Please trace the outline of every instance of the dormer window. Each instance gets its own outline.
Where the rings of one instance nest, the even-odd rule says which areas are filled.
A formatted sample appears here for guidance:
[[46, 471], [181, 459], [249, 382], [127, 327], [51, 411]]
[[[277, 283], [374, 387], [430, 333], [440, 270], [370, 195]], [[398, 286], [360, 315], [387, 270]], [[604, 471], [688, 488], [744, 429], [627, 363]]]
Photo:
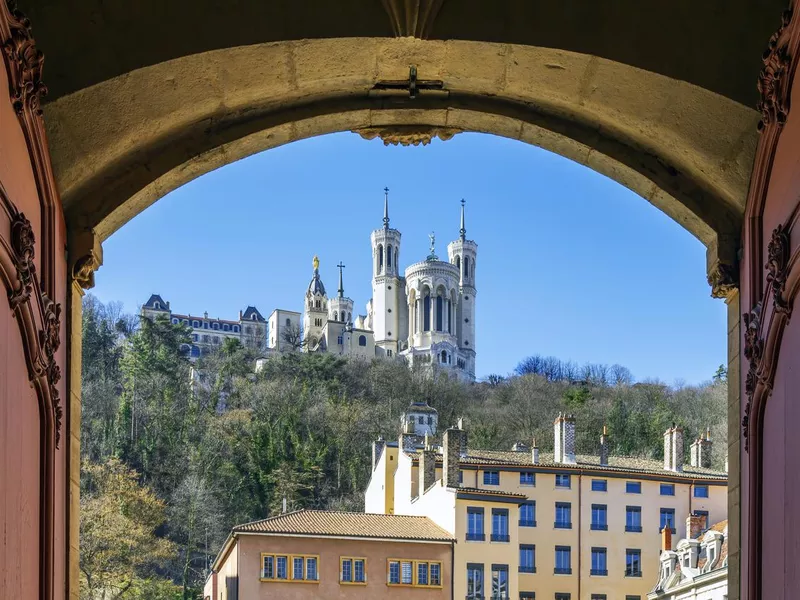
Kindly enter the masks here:
[[155, 302], [153, 306], [155, 310], [161, 310], [161, 305], [159, 302]]
[[251, 318], [253, 321], [257, 321], [257, 317], [255, 313], [253, 314], [252, 314]]
[[199, 328], [200, 326], [200, 325], [199, 321], [195, 320], [192, 321], [192, 326], [195, 328]]
[[216, 322], [212, 324], [212, 329], [217, 330], [219, 330], [219, 323], [216, 323]]
[[239, 327], [238, 325], [234, 325], [233, 327], [233, 331], [236, 333], [240, 332], [239, 331]]
[[228, 331], [230, 330], [230, 326], [226, 323], [227, 324], [223, 324], [223, 331]]

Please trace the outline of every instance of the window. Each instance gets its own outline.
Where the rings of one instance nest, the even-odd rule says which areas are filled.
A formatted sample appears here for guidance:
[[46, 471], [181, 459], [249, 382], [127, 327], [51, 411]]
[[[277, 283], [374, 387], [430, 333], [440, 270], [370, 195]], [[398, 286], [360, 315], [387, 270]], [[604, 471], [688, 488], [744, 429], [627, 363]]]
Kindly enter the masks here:
[[637, 595], [626, 595], [625, 598], [625, 600], [641, 600], [641, 596]]
[[660, 486], [660, 495], [665, 496], [675, 496], [675, 484], [664, 484], [663, 482]]
[[484, 485], [492, 485], [496, 486], [500, 485], [500, 480], [499, 471], [484, 471], [483, 477], [483, 481]]
[[626, 564], [625, 577], [642, 577], [641, 564], [641, 550], [635, 549], [626, 549]]
[[520, 506], [520, 512], [519, 527], [536, 527], [536, 505], [535, 501], [528, 501], [521, 505]]
[[200, 356], [200, 348], [197, 346], [193, 345], [191, 348], [191, 352], [190, 353], [192, 357], [196, 358]]
[[200, 339], [199, 338], [198, 334], [192, 334], [192, 340], [196, 342]]
[[318, 581], [318, 557], [315, 555], [298, 555], [290, 556], [284, 555], [262, 554], [262, 580], [271, 581]]
[[172, 321], [173, 324], [179, 324], [179, 319], [175, 318], [173, 318]]
[[591, 482], [591, 491], [607, 492], [607, 480], [599, 479], [593, 479]]
[[285, 321], [285, 325], [288, 326], [286, 327], [291, 326], [291, 322], [290, 318], [286, 318]]
[[212, 324], [212, 329], [215, 330], [219, 330], [219, 323], [216, 323], [216, 322]]
[[509, 594], [508, 565], [492, 564], [492, 600], [509, 600]]
[[366, 584], [366, 558], [342, 557], [340, 560], [340, 583], [347, 584]]
[[606, 531], [608, 529], [607, 518], [607, 505], [596, 504], [592, 504], [591, 511], [592, 518], [591, 525], [592, 530]]
[[591, 570], [589, 574], [599, 576], [608, 576], [607, 565], [607, 549], [604, 547], [593, 547], [591, 550]]
[[188, 326], [189, 324], [189, 320], [187, 319], [183, 319], [182, 322], [182, 324]]
[[484, 568], [483, 564], [467, 563], [467, 598], [473, 599], [478, 599], [483, 598], [484, 587], [483, 582]]
[[535, 545], [520, 545], [519, 573], [536, 573], [535, 562]]
[[497, 542], [506, 542], [510, 541], [508, 521], [508, 510], [504, 509], [492, 508], [492, 533], [491, 540]]
[[423, 319], [423, 331], [430, 331], [431, 307], [431, 299], [429, 295], [426, 295], [423, 300], [423, 312], [424, 310]]
[[207, 322], [203, 322], [203, 329], [208, 329], [209, 327], [209, 323]]
[[161, 310], [161, 304], [158, 302], [154, 302], [153, 308], [157, 310]]
[[520, 595], [519, 596], [520, 600], [535, 600], [535, 592], [529, 591], [520, 591]]
[[393, 355], [393, 351], [391, 349], [387, 349], [387, 355], [388, 357], [392, 357]]
[[555, 599], [553, 600], [570, 600], [571, 598], [571, 594], [569, 593], [557, 593], [559, 592], [555, 593]]
[[520, 486], [535, 486], [535, 473], [530, 471], [524, 471], [520, 473]]
[[710, 525], [709, 516], [709, 512], [707, 511], [699, 510], [695, 510], [694, 513], [697, 516], [705, 517], [704, 518], [703, 528], [708, 528]]
[[709, 490], [708, 485], [696, 485], [694, 488], [694, 497], [701, 498], [709, 498]]
[[626, 482], [626, 493], [631, 494], [641, 494], [641, 482], [632, 482], [628, 481], [630, 482]]
[[364, 347], [367, 345], [367, 341], [366, 336], [362, 335], [360, 335], [358, 340], [358, 344], [359, 346]]
[[569, 474], [555, 474], [555, 484], [557, 488], [564, 488], [569, 489], [571, 486], [571, 478]]
[[423, 416], [419, 416], [418, 418], [418, 422], [420, 425], [424, 425], [424, 418]]
[[665, 527], [669, 527], [669, 528], [674, 535], [676, 533], [675, 520], [675, 509], [671, 508], [661, 508], [660, 513], [660, 520], [659, 531], [662, 531]]
[[567, 546], [555, 546], [555, 565], [554, 574], [571, 574], [571, 547]]
[[199, 321], [195, 320], [193, 320], [192, 323], [192, 327], [197, 328], [201, 327]]
[[239, 332], [239, 327], [238, 325], [234, 325], [233, 327], [233, 331], [237, 333]]
[[607, 595], [605, 594], [592, 594], [590, 598], [590, 600], [607, 600]]
[[554, 526], [555, 528], [570, 529], [572, 528], [571, 521], [571, 503], [557, 502], [555, 509], [555, 521]]
[[485, 540], [484, 527], [484, 509], [480, 507], [467, 507], [467, 529], [466, 540], [481, 541]]
[[463, 484], [463, 470], [459, 470], [459, 484]]
[[387, 562], [387, 583], [391, 585], [410, 586], [441, 587], [441, 563], [428, 561], [412, 560], [389, 559]]
[[641, 519], [641, 507], [627, 506], [626, 509], [626, 532], [642, 532]]
[[202, 337], [202, 342], [205, 343], [209, 343], [210, 338], [209, 335], [205, 334]]

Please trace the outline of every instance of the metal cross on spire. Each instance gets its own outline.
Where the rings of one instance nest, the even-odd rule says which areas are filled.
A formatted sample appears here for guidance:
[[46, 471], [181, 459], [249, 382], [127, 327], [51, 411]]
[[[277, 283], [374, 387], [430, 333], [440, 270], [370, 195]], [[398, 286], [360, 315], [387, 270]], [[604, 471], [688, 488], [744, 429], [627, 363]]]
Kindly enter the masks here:
[[343, 280], [343, 269], [347, 265], [344, 265], [340, 260], [340, 263], [336, 265], [339, 269], [339, 283], [338, 294], [339, 298], [344, 297]]
[[466, 230], [465, 227], [465, 201], [463, 198], [461, 201], [461, 211], [460, 234], [460, 238], [463, 242], [465, 239]]
[[389, 188], [385, 186], [384, 190], [385, 194], [384, 211], [383, 224], [384, 222], [384, 229], [389, 229], [389, 223], [388, 202], [388, 198]]

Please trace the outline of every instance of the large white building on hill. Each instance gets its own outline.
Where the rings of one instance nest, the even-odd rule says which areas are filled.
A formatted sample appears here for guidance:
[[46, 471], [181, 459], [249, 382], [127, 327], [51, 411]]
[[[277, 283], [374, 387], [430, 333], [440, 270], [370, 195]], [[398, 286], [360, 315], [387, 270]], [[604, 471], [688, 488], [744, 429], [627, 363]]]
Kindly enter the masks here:
[[411, 366], [424, 367], [437, 366], [468, 382], [475, 380], [475, 312], [477, 243], [466, 238], [464, 200], [461, 201], [459, 237], [447, 245], [447, 259], [440, 259], [435, 250], [435, 235], [430, 235], [431, 242], [428, 256], [401, 269], [401, 232], [389, 225], [388, 189], [385, 189], [383, 225], [370, 234], [372, 261], [372, 297], [366, 304], [367, 314], [354, 314], [354, 300], [344, 295], [343, 266], [340, 262], [337, 294], [329, 297], [319, 271], [319, 257], [313, 258], [313, 274], [304, 296], [302, 313], [283, 309], [275, 309], [267, 320], [252, 306], [241, 312], [238, 322], [172, 313], [168, 303], [154, 293], [142, 307], [141, 315], [150, 319], [162, 314], [174, 322], [192, 326], [192, 344], [184, 348], [192, 359], [220, 345], [228, 336], [238, 339], [245, 345], [262, 350], [266, 355], [299, 350], [363, 357], [403, 357]]
[[[372, 297], [367, 304], [367, 315], [353, 315], [354, 301], [344, 295], [342, 264], [336, 265], [339, 269], [339, 285], [336, 296], [328, 297], [319, 273], [319, 260], [315, 255], [313, 263], [314, 272], [305, 295], [303, 318], [303, 346], [306, 350], [369, 357], [375, 356], [404, 357], [410, 365], [435, 365], [467, 380], [475, 380], [475, 283], [477, 244], [466, 237], [464, 200], [462, 200], [459, 237], [447, 245], [447, 260], [440, 260], [435, 251], [435, 236], [431, 234], [430, 252], [426, 258], [401, 270], [401, 232], [390, 226], [387, 188], [384, 203], [383, 226], [371, 232], [372, 270]], [[277, 349], [278, 343], [273, 341], [270, 333], [270, 348]]]

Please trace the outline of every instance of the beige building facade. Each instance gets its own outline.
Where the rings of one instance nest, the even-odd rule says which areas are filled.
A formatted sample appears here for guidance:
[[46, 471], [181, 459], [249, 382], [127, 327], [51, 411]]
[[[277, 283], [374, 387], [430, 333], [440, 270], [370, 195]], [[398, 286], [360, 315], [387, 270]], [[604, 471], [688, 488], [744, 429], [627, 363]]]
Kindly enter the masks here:
[[234, 527], [214, 563], [204, 588], [204, 600], [258, 600], [265, 599], [298, 600], [316, 598], [346, 599], [351, 600], [416, 598], [443, 600], [452, 598], [453, 537], [425, 517], [380, 515], [331, 511], [309, 511], [301, 510]]
[[554, 425], [557, 447], [552, 455], [519, 443], [509, 452], [469, 449], [466, 431], [460, 426], [444, 431], [441, 445], [434, 444], [431, 437], [412, 434], [408, 423], [397, 442], [376, 441], [373, 453], [373, 475], [365, 494], [366, 512], [425, 515], [455, 537], [453, 590], [455, 598], [578, 600], [644, 600], [660, 570], [661, 532], [666, 525], [678, 538], [686, 536], [685, 514], [694, 514], [712, 522], [727, 518], [727, 474], [710, 469], [710, 435], [702, 436], [692, 444], [692, 465], [684, 465], [683, 431], [674, 426], [665, 433], [665, 464], [653, 460], [608, 456], [608, 437], [604, 432], [597, 457], [574, 455], [574, 417], [560, 414]]

